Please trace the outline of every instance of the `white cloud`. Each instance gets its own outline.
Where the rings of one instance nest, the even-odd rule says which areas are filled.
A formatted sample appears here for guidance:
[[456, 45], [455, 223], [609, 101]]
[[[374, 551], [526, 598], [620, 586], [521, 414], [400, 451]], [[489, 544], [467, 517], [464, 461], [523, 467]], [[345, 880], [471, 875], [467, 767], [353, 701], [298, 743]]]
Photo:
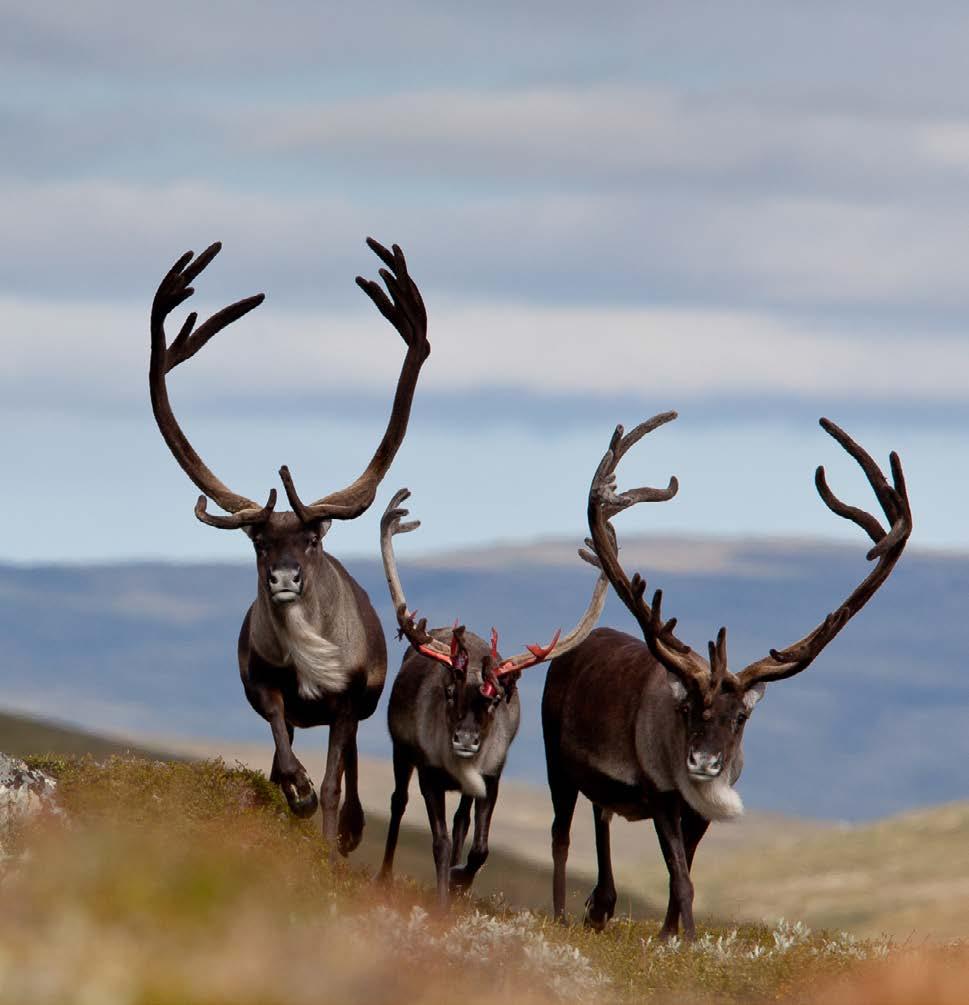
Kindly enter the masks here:
[[[429, 319], [433, 352], [422, 377], [421, 387], [438, 392], [510, 387], [528, 393], [661, 395], [670, 405], [684, 395], [758, 396], [764, 394], [910, 400], [969, 397], [969, 359], [963, 339], [921, 337], [902, 330], [872, 335], [835, 325], [804, 325], [759, 312], [676, 309], [553, 308], [518, 304], [482, 303], [471, 305], [437, 304]], [[351, 313], [279, 312], [269, 302], [223, 333], [170, 377], [175, 395], [197, 400], [213, 396], [312, 396], [325, 390], [391, 392], [405, 349], [394, 331], [374, 310]], [[25, 387], [33, 400], [94, 396], [101, 400], [142, 400], [149, 342], [145, 309], [85, 303], [59, 304], [0, 298], [0, 327], [5, 333], [0, 379], [13, 397]]]

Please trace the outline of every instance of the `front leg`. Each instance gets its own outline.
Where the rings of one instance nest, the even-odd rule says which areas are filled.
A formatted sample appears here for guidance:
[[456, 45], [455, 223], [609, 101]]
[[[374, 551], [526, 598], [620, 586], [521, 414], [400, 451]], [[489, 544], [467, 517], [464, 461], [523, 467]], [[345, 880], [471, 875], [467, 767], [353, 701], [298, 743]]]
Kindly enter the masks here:
[[445, 793], [444, 786], [425, 769], [419, 767], [418, 774], [420, 788], [426, 804], [433, 845], [433, 852], [436, 870], [438, 900], [442, 910], [449, 906], [449, 871], [451, 852], [451, 843], [447, 827]]
[[339, 823], [339, 807], [347, 748], [351, 743], [355, 745], [356, 721], [339, 715], [330, 726], [326, 767], [320, 791], [320, 800], [322, 811], [322, 826], [323, 836], [330, 849], [331, 857], [338, 851]]
[[275, 745], [275, 750], [270, 779], [280, 786], [292, 812], [299, 817], [310, 817], [317, 811], [318, 801], [312, 782], [304, 768], [292, 751], [293, 727], [285, 721], [283, 697], [280, 692], [272, 689], [261, 688], [254, 693], [250, 692], [250, 699], [261, 715], [269, 721]]
[[472, 797], [461, 793], [459, 804], [453, 818], [451, 839], [452, 843], [452, 848], [450, 864], [452, 869], [458, 865], [463, 854], [467, 833], [470, 824], [471, 810], [474, 801]]
[[499, 780], [498, 776], [485, 776], [486, 794], [483, 798], [475, 799], [475, 827], [473, 840], [466, 864], [463, 868], [452, 868], [450, 872], [450, 886], [454, 892], [464, 892], [470, 888], [476, 874], [484, 864], [489, 854], [488, 841], [491, 821], [498, 794]]
[[658, 936], [664, 941], [677, 934], [677, 919], [682, 918], [684, 939], [691, 943], [695, 938], [695, 926], [693, 916], [693, 900], [694, 892], [683, 834], [682, 817], [684, 803], [679, 793], [675, 791], [657, 793], [655, 801], [654, 824], [670, 877], [669, 885], [670, 901], [666, 919]]
[[357, 848], [361, 842], [365, 823], [364, 812], [359, 798], [358, 787], [358, 760], [356, 740], [357, 723], [354, 719], [348, 726], [343, 753], [345, 789], [344, 801], [339, 814], [338, 835], [338, 850], [344, 857]]

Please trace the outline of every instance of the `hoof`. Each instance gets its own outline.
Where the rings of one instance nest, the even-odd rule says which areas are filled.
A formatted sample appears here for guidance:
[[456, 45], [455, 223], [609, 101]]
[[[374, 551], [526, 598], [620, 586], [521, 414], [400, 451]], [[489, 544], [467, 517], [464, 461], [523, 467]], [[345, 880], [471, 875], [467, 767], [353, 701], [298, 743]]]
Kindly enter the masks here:
[[338, 828], [338, 850], [341, 856], [346, 857], [360, 845], [365, 824], [364, 814], [361, 805], [350, 806], [345, 803], [340, 813]]
[[584, 926], [594, 931], [601, 932], [613, 914], [615, 903], [615, 898], [604, 898], [601, 902], [597, 895], [597, 891], [593, 890], [587, 899], [585, 905]]
[[464, 867], [455, 867], [450, 870], [449, 879], [449, 889], [452, 894], [460, 895], [468, 892], [472, 886], [474, 875], [469, 875]]
[[313, 816], [317, 810], [319, 803], [317, 795], [308, 779], [304, 776], [297, 784], [282, 782], [281, 787], [291, 811], [296, 817], [305, 818]]

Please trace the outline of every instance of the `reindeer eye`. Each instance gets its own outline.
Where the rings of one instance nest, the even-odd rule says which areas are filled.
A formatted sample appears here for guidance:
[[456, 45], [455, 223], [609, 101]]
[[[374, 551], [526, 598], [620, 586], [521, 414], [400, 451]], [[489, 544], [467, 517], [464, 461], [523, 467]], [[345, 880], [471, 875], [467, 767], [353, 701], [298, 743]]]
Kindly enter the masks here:
[[445, 695], [448, 701], [449, 702], [453, 702], [455, 695], [455, 689], [453, 685], [445, 685]]

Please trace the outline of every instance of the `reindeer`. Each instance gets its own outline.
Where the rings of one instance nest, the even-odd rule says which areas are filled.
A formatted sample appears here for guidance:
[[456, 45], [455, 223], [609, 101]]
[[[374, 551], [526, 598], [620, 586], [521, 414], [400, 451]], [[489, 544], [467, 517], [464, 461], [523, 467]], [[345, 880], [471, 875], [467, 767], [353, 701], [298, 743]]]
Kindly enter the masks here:
[[[425, 618], [416, 624], [407, 604], [396, 566], [392, 537], [415, 530], [420, 522], [400, 523], [409, 513], [400, 506], [411, 494], [403, 488], [392, 499], [381, 520], [381, 548], [384, 568], [399, 627], [398, 637], [411, 641], [392, 688], [387, 717], [393, 744], [394, 789], [385, 852], [379, 879], [390, 881], [401, 820], [407, 804], [410, 778], [416, 767], [431, 829], [439, 903], [446, 908], [451, 892], [467, 891], [488, 855], [488, 835], [501, 775], [509, 749], [520, 724], [520, 700], [516, 685], [523, 670], [565, 653], [585, 639], [600, 616], [609, 584], [601, 570], [586, 612], [571, 633], [562, 639], [558, 630], [547, 646], [531, 645], [523, 652], [505, 660], [498, 652], [498, 632], [492, 628], [490, 644], [461, 626], [428, 632]], [[461, 794], [450, 838], [447, 829], [445, 794], [457, 789]], [[465, 866], [460, 866], [474, 802], [476, 829]], [[585, 559], [598, 567], [598, 559], [586, 552]]]
[[[191, 284], [222, 248], [217, 242], [197, 257], [187, 251], [162, 280], [151, 307], [150, 398], [158, 428], [176, 460], [202, 493], [194, 509], [198, 519], [209, 526], [246, 532], [256, 552], [257, 596], [245, 616], [238, 643], [238, 660], [245, 694], [255, 711], [269, 723], [276, 748], [270, 777], [282, 790], [292, 811], [299, 816], [311, 816], [322, 802], [323, 834], [330, 848], [346, 855], [360, 843], [365, 821], [357, 790], [356, 724], [374, 713], [386, 676], [386, 645], [381, 625], [366, 593], [335, 558], [323, 552], [322, 540], [333, 520], [352, 520], [366, 512], [404, 437], [419, 372], [430, 351], [425, 308], [418, 288], [409, 275], [403, 253], [396, 244], [390, 251], [369, 237], [367, 243], [387, 268], [379, 270], [390, 296], [375, 282], [358, 277], [356, 281], [405, 341], [407, 348], [387, 429], [366, 470], [350, 485], [308, 504], [300, 500], [287, 466], [278, 471], [293, 512], [275, 512], [277, 493], [272, 489], [264, 506], [229, 490], [202, 461], [182, 431], [170, 407], [166, 373], [198, 352], [211, 337], [261, 304], [262, 293], [225, 307], [196, 329], [197, 314], [191, 313], [170, 345], [163, 326], [168, 315], [194, 292]], [[294, 727], [330, 726], [326, 769], [318, 800], [307, 772], [293, 752]], [[228, 515], [208, 514], [206, 497], [213, 499]], [[346, 797], [340, 810], [341, 778], [346, 775]]]
[[640, 488], [616, 494], [615, 470], [624, 454], [643, 436], [677, 416], [672, 411], [654, 417], [626, 434], [619, 425], [592, 481], [587, 505], [592, 547], [608, 580], [641, 627], [645, 642], [610, 628], [598, 629], [570, 653], [554, 658], [548, 671], [542, 703], [543, 728], [552, 804], [553, 901], [555, 916], [564, 920], [565, 872], [571, 823], [579, 791], [593, 803], [599, 878], [586, 903], [585, 924], [600, 930], [612, 915], [616, 900], [609, 841], [610, 818], [614, 812], [630, 820], [652, 818], [670, 877], [669, 903], [660, 938], [675, 936], [681, 917], [686, 940], [694, 940], [693, 889], [690, 873], [695, 851], [711, 821], [738, 816], [744, 807], [734, 787], [743, 766], [742, 742], [745, 723], [769, 684], [803, 672], [886, 580], [902, 553], [913, 526], [900, 459], [891, 453], [892, 486], [872, 458], [832, 421], [821, 419], [821, 425], [861, 466], [890, 524], [887, 533], [875, 517], [838, 499], [828, 487], [823, 467], [816, 469], [816, 487], [828, 509], [860, 526], [875, 543], [866, 557], [878, 563], [847, 599], [806, 636], [785, 650], [775, 649], [737, 674], [728, 670], [725, 627], [710, 644], [707, 662], [674, 635], [676, 618], [663, 622], [660, 589], [647, 604], [645, 582], [637, 573], [630, 581], [620, 564], [611, 517], [637, 503], [669, 500], [679, 489], [674, 477], [666, 489]]

